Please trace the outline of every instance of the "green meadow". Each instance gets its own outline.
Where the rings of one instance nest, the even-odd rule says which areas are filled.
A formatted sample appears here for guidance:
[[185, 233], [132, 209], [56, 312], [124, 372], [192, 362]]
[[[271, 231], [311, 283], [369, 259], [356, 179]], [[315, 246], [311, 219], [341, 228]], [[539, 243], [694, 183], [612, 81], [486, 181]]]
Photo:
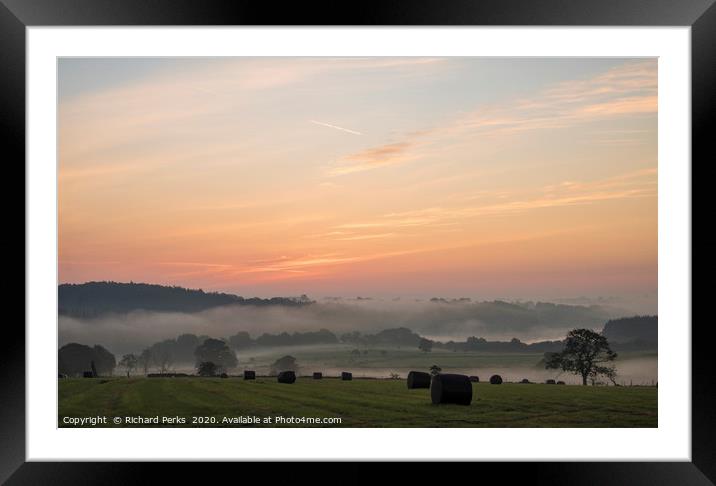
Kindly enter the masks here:
[[[58, 423], [60, 427], [75, 426], [67, 421], [87, 417], [108, 417], [106, 427], [233, 427], [252, 426], [351, 427], [657, 427], [657, 387], [647, 386], [585, 386], [505, 383], [501, 385], [473, 382], [473, 400], [470, 406], [432, 404], [429, 389], [408, 390], [405, 380], [361, 379], [346, 382], [331, 377], [318, 380], [302, 376], [293, 384], [280, 384], [273, 378], [260, 378], [251, 382], [235, 376], [226, 379], [193, 377], [175, 378], [77, 378], [59, 379], [59, 410]], [[126, 417], [141, 417], [164, 422], [125, 424]], [[246, 417], [257, 417], [261, 422], [246, 425]], [[319, 423], [299, 422], [304, 417]], [[331, 423], [320, 423], [329, 418]]]

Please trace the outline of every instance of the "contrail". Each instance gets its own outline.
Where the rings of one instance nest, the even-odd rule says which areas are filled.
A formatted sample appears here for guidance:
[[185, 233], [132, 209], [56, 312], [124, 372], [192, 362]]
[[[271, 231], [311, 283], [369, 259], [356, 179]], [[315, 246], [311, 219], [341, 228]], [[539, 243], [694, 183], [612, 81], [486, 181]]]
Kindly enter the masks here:
[[311, 123], [331, 128], [350, 133], [356, 135], [363, 135], [361, 134], [363, 133], [352, 130], [338, 126], [313, 120], [309, 120]]

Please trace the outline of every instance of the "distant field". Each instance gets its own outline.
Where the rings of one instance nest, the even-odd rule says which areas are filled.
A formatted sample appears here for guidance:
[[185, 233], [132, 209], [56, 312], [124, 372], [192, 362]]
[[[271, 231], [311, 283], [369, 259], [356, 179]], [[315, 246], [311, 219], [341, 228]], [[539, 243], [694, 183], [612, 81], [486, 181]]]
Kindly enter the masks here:
[[[107, 416], [107, 427], [145, 426], [234, 427], [247, 425], [222, 423], [223, 417], [300, 417], [341, 418], [340, 424], [278, 424], [278, 426], [377, 427], [657, 427], [657, 387], [592, 387], [510, 383], [501, 385], [473, 384], [473, 403], [469, 406], [431, 404], [429, 389], [408, 390], [404, 380], [381, 380], [359, 379], [346, 382], [330, 378], [319, 380], [300, 377], [294, 385], [280, 384], [270, 378], [260, 378], [255, 381], [245, 381], [239, 378], [98, 378], [94, 379], [59, 379], [59, 426], [66, 428], [65, 417]], [[113, 417], [184, 417], [185, 424], [114, 425]], [[201, 423], [194, 424], [192, 417], [201, 417]]]
[[[410, 370], [428, 371], [434, 363], [446, 372], [477, 375], [485, 379], [498, 372], [507, 381], [519, 381], [524, 378], [537, 382], [543, 382], [549, 378], [556, 378], [574, 384], [581, 383], [581, 379], [573, 375], [563, 374], [553, 370], [545, 370], [542, 363], [543, 353], [497, 353], [480, 351], [466, 352], [454, 352], [438, 348], [428, 353], [422, 352], [413, 347], [371, 347], [367, 349], [344, 344], [261, 348], [238, 351], [239, 369], [255, 369], [261, 374], [269, 374], [270, 364], [283, 355], [295, 356], [302, 373], [309, 374], [314, 371], [321, 371], [329, 375], [337, 375], [342, 371], [352, 371], [356, 377], [375, 377], [386, 378], [396, 372], [404, 379]], [[624, 385], [634, 384], [643, 385], [656, 384], [658, 376], [656, 352], [628, 352], [620, 353], [616, 363], [618, 374], [617, 382]], [[177, 366], [178, 370], [194, 373], [193, 364]], [[358, 348], [362, 353], [357, 357], [350, 352]]]

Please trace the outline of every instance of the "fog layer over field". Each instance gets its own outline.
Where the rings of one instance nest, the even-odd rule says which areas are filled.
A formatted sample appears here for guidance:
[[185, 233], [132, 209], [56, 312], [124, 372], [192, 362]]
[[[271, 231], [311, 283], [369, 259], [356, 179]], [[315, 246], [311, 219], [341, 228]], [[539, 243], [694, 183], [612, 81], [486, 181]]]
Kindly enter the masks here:
[[562, 339], [568, 330], [579, 326], [600, 330], [608, 319], [628, 315], [628, 311], [601, 306], [492, 302], [477, 302], [383, 301], [366, 299], [362, 300], [324, 301], [300, 307], [231, 305], [194, 313], [151, 312], [141, 311], [84, 319], [63, 316], [59, 317], [59, 340], [61, 345], [71, 342], [87, 344], [102, 344], [114, 353], [135, 352], [155, 342], [185, 333], [215, 337], [228, 337], [240, 331], [247, 331], [255, 338], [264, 333], [299, 332], [327, 329], [339, 335], [344, 332], [359, 331], [364, 334], [390, 328], [406, 327], [426, 337], [442, 340], [463, 340], [469, 336], [483, 337], [489, 340], [508, 340], [515, 337], [525, 342], [549, 339]]
[[[125, 353], [138, 353], [155, 343], [187, 333], [225, 339], [241, 331], [247, 331], [254, 339], [265, 333], [278, 334], [328, 329], [340, 338], [342, 333], [357, 331], [367, 335], [388, 328], [406, 327], [423, 336], [444, 342], [449, 340], [462, 341], [469, 336], [483, 337], [489, 340], [508, 340], [514, 337], [526, 342], [564, 338], [567, 331], [577, 327], [585, 327], [601, 331], [608, 319], [630, 314], [626, 311], [602, 306], [493, 302], [347, 300], [323, 300], [306, 306], [270, 306], [231, 305], [194, 313], [181, 313], [137, 311], [85, 319], [60, 316], [59, 323], [60, 346], [70, 342], [104, 346], [118, 357]], [[367, 346], [343, 343], [292, 346], [257, 346], [237, 351], [239, 364], [234, 372], [252, 368], [261, 374], [267, 374], [272, 363], [281, 356], [290, 355], [296, 358], [302, 375], [318, 371], [335, 376], [342, 371], [352, 371], [356, 377], [390, 377], [394, 372], [405, 378], [411, 369], [427, 371], [434, 363], [449, 372], [477, 375], [483, 380], [500, 373], [506, 381], [518, 381], [525, 378], [537, 383], [552, 378], [578, 384], [578, 377], [544, 369], [540, 362], [543, 354], [455, 352], [437, 347], [427, 354], [412, 346]], [[616, 364], [619, 383], [649, 384], [658, 379], [656, 354], [622, 353]], [[194, 373], [194, 363], [174, 363], [174, 371]], [[358, 346], [361, 352], [357, 357], [354, 351]]]
[[[498, 374], [507, 382], [518, 382], [525, 378], [534, 383], [542, 383], [548, 379], [562, 380], [569, 384], [581, 384], [581, 377], [556, 370], [545, 370], [542, 364], [542, 354], [513, 353], [505, 354], [470, 352], [453, 353], [439, 348], [430, 353], [424, 353], [412, 348], [370, 348], [358, 358], [350, 353], [356, 346], [344, 344], [326, 345], [259, 347], [237, 351], [238, 366], [232, 373], [240, 375], [244, 369], [254, 370], [261, 376], [270, 374], [271, 364], [281, 356], [290, 355], [296, 358], [299, 376], [311, 376], [313, 372], [321, 372], [326, 377], [338, 377], [344, 371], [351, 371], [355, 378], [389, 378], [396, 374], [404, 380], [410, 370], [428, 371], [433, 364], [438, 365], [446, 373], [456, 373], [477, 376], [483, 381], [488, 381], [491, 375]], [[655, 352], [626, 352], [621, 354], [614, 364], [617, 369], [616, 382], [623, 385], [650, 385], [658, 382], [658, 360]], [[174, 372], [195, 373], [194, 363], [174, 363]]]

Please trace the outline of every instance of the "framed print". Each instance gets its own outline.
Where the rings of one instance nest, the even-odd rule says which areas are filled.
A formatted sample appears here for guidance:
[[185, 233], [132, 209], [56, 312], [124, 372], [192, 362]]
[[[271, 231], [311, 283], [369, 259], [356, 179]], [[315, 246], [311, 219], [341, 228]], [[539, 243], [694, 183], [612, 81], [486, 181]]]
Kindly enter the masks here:
[[355, 14], [338, 13], [322, 2], [277, 9], [251, 2], [3, 2], [3, 116], [13, 160], [25, 160], [25, 328], [15, 325], [4, 369], [3, 477], [13, 483], [138, 480], [121, 462], [290, 461], [478, 461], [497, 471], [503, 461], [521, 463], [515, 474], [550, 482], [710, 484], [713, 479], [713, 408], [706, 326], [692, 318], [692, 167], [713, 158], [706, 131], [714, 110], [716, 8], [708, 1], [599, 3], [579, 0], [566, 7], [555, 2], [367, 2]]

